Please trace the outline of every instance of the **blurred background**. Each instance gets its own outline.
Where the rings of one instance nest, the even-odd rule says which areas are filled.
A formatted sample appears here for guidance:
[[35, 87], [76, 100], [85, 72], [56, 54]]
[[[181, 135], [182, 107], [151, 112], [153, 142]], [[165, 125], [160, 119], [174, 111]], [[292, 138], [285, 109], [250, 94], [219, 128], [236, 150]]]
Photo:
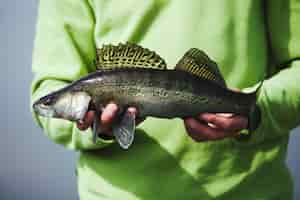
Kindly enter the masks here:
[[[2, 70], [0, 74], [1, 88], [2, 93], [0, 102], [2, 113], [0, 117], [0, 128], [2, 136], [0, 142], [0, 200], [27, 199], [35, 200], [38, 199], [48, 200], [59, 199], [71, 200], [78, 199], [77, 195], [75, 171], [76, 159], [76, 153], [66, 150], [62, 147], [53, 143], [43, 135], [41, 129], [34, 124], [30, 114], [29, 105], [30, 83], [32, 78], [31, 69], [31, 60], [35, 30], [38, 1], [34, 0], [19, 1], [15, 0], [5, 1], [2, 0], [0, 6], [0, 57]], [[300, 146], [300, 127], [292, 132], [292, 136], [290, 140], [287, 162], [295, 182], [295, 199], [300, 199], [300, 159], [298, 147]]]

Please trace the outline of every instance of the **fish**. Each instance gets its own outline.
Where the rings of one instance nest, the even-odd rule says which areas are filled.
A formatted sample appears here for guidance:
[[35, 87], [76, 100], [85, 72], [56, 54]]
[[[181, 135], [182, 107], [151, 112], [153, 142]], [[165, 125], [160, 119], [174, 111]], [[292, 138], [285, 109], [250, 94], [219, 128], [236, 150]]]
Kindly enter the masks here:
[[[93, 125], [93, 142], [96, 143], [98, 136], [101, 132], [101, 126], [98, 120], [102, 110], [108, 103], [113, 102], [117, 104], [119, 108], [117, 117], [112, 126], [112, 131], [116, 140], [123, 149], [128, 149], [133, 142], [136, 123], [135, 122], [137, 117], [141, 118], [152, 117], [172, 119], [170, 118], [183, 118], [196, 116], [200, 113], [232, 113], [247, 116], [251, 115], [256, 104], [258, 91], [262, 83], [252, 92], [248, 93], [234, 91], [228, 88], [224, 79], [216, 63], [203, 51], [196, 48], [192, 48], [186, 52], [173, 69], [168, 69], [165, 61], [155, 52], [136, 44], [129, 43], [121, 44], [115, 45], [105, 45], [96, 51], [96, 58], [94, 63], [96, 67], [96, 71], [89, 74], [76, 80], [64, 87], [45, 96], [34, 102], [33, 107], [34, 112], [45, 117], [60, 118], [76, 122], [83, 119], [87, 111], [94, 110], [96, 115]], [[130, 107], [136, 107], [138, 111], [138, 117], [125, 111]]]

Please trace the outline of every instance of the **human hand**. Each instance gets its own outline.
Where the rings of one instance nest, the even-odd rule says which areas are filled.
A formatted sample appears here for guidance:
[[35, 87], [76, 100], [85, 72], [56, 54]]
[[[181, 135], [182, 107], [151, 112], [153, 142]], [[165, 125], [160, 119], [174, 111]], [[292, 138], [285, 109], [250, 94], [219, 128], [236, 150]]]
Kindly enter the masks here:
[[[105, 135], [109, 136], [113, 136], [112, 131], [112, 125], [115, 120], [116, 120], [118, 113], [119, 108], [118, 107], [117, 105], [113, 103], [110, 103], [106, 105], [106, 106], [102, 111], [101, 115], [99, 119], [100, 123], [99, 122], [101, 131], [102, 129], [102, 134]], [[95, 111], [88, 111], [85, 116], [83, 120], [81, 122], [77, 122], [77, 128], [81, 130], [85, 130], [89, 128], [92, 124], [95, 116]], [[135, 107], [129, 107], [126, 111], [137, 116], [138, 115], [138, 111], [137, 110]], [[144, 119], [137, 118], [136, 123], [137, 124], [141, 123], [143, 120]]]
[[244, 116], [231, 114], [230, 113], [224, 114], [201, 113], [195, 118], [188, 118], [184, 119], [184, 123], [187, 131], [190, 137], [194, 140], [198, 142], [203, 141], [220, 140], [225, 138], [236, 137], [240, 131], [248, 127], [248, 118]]

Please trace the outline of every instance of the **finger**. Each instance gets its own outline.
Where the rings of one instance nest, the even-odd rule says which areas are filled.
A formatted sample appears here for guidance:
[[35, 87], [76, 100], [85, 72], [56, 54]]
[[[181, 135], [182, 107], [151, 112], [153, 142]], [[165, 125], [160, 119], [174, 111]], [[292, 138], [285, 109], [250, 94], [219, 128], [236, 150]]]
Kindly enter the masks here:
[[222, 129], [226, 131], [237, 131], [242, 129], [247, 128], [248, 121], [247, 118], [239, 115], [232, 116], [231, 118], [226, 117], [218, 115], [212, 114], [203, 114], [199, 116], [199, 120], [200, 119], [208, 123], [211, 123], [215, 125], [217, 129]]
[[138, 112], [136, 108], [134, 107], [129, 107], [127, 110], [127, 112], [131, 114], [132, 115], [137, 116], [138, 114]]
[[216, 140], [223, 139], [226, 137], [231, 137], [234, 135], [236, 135], [236, 133], [231, 132], [227, 132], [212, 128], [206, 124], [201, 123], [197, 120], [193, 118], [189, 118], [184, 120], [185, 126], [190, 137], [191, 137], [196, 141], [201, 141]]
[[228, 119], [229, 118], [225, 118], [221, 117], [216, 118], [216, 121], [220, 121], [219, 125], [225, 130], [232, 131], [241, 131], [242, 129], [246, 129], [248, 126], [248, 118], [240, 115], [236, 115], [232, 117]]
[[116, 104], [112, 103], [110, 103], [104, 108], [100, 117], [101, 125], [102, 130], [106, 130], [105, 131], [110, 129], [110, 127], [117, 115], [118, 110], [118, 106]]
[[115, 118], [118, 110], [118, 106], [116, 105], [117, 104], [111, 103], [109, 104], [104, 108], [100, 118], [102, 123], [106, 125], [108, 125], [112, 123], [114, 118]]
[[85, 115], [85, 116], [82, 121], [78, 121], [76, 124], [78, 129], [83, 130], [85, 130], [89, 128], [93, 122], [93, 120], [95, 116], [95, 112], [93, 111], [88, 111]]
[[205, 121], [205, 122], [214, 124], [218, 129], [221, 129], [225, 131], [238, 131], [247, 128], [248, 123], [248, 119], [245, 117], [238, 115], [233, 116], [230, 118], [217, 115], [213, 114], [206, 113], [204, 114], [199, 115], [199, 119]]
[[136, 116], [135, 120], [136, 118], [136, 127], [138, 125], [146, 119], [144, 118], [138, 117], [138, 112], [137, 108], [133, 107], [129, 107], [127, 111], [131, 114], [135, 115]]

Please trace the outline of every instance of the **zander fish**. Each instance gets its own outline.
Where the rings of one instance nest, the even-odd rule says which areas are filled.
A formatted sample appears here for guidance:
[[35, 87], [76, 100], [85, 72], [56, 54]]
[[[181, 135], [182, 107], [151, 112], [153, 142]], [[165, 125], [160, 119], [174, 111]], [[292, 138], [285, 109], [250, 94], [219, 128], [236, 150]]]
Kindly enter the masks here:
[[[203, 112], [216, 113], [232, 113], [249, 116], [254, 109], [256, 102], [256, 94], [259, 87], [253, 92], [249, 93], [236, 92], [227, 88], [224, 80], [217, 66], [203, 51], [193, 48], [186, 53], [177, 64], [174, 70], [167, 69], [165, 61], [158, 55], [154, 52], [135, 44], [126, 43], [115, 46], [111, 45], [105, 45], [100, 49], [97, 50], [96, 62], [95, 62], [97, 70], [59, 90], [51, 93], [35, 102], [33, 106], [34, 111], [41, 116], [59, 118], [75, 121], [82, 120], [88, 110], [95, 110], [98, 117], [103, 107], [110, 102], [115, 102], [119, 108], [118, 120], [114, 123], [112, 128], [114, 136], [122, 148], [127, 149], [132, 143], [134, 138], [135, 122], [136, 117], [125, 112], [127, 107], [132, 106], [137, 108], [139, 117], [143, 118], [149, 116], [164, 118], [183, 118], [193, 116]], [[94, 120], [93, 127], [93, 140], [95, 143], [99, 132], [99, 120]]]

